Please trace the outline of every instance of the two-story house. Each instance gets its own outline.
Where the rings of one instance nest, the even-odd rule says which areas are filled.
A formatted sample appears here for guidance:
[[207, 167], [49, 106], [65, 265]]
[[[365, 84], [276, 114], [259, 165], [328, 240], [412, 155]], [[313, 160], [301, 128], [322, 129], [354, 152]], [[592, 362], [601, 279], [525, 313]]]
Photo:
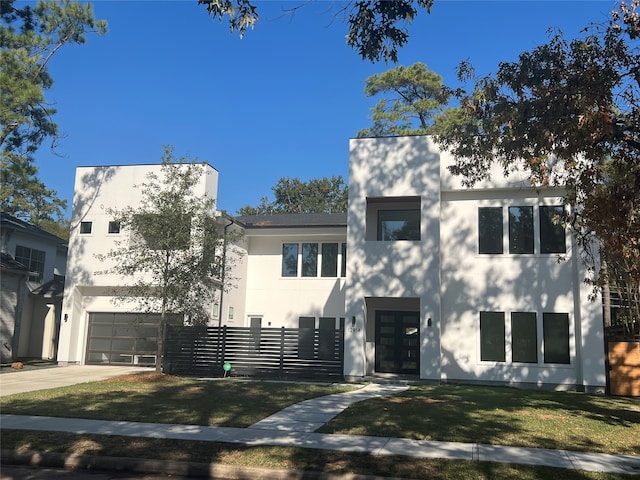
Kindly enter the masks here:
[[1, 275], [0, 342], [0, 357], [4, 363], [19, 358], [55, 359], [58, 333], [61, 316], [62, 296], [67, 254], [67, 241], [2, 211], [0, 215], [0, 248], [2, 256], [0, 264]]
[[[373, 375], [401, 375], [433, 382], [471, 382], [603, 390], [605, 383], [601, 306], [588, 300], [589, 289], [583, 282], [586, 273], [570, 234], [555, 220], [562, 207], [562, 188], [533, 188], [524, 177], [496, 172], [489, 179], [469, 189], [447, 171], [453, 159], [425, 136], [357, 139], [350, 141], [349, 205], [347, 214], [265, 215], [227, 219], [245, 232], [241, 247], [246, 252], [235, 267], [234, 289], [220, 294], [211, 312], [216, 324], [239, 326], [333, 328], [345, 320], [344, 375], [357, 378]], [[135, 363], [137, 339], [123, 337], [132, 306], [114, 306], [108, 289], [127, 280], [94, 275], [96, 254], [108, 246], [110, 221], [103, 212], [109, 207], [139, 202], [133, 187], [145, 173], [159, 166], [84, 167], [77, 171], [73, 220], [59, 361], [82, 363]], [[202, 189], [215, 199], [218, 173], [212, 168], [203, 178]]]

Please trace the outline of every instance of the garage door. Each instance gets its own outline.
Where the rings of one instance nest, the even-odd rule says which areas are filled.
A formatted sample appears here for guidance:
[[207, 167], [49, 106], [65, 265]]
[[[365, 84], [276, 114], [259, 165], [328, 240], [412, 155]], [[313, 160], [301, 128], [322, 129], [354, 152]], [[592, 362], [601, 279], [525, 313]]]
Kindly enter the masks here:
[[156, 361], [159, 315], [147, 314], [103, 313], [90, 313], [86, 364], [122, 365], [137, 365], [154, 366]]

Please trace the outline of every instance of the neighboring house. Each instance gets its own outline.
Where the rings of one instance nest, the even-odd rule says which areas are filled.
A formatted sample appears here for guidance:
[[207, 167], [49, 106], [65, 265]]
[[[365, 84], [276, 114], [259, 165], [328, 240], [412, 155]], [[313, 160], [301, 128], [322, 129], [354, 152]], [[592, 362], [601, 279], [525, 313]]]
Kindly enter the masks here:
[[1, 293], [2, 297], [0, 335], [0, 354], [3, 363], [20, 358], [29, 358], [52, 359], [56, 358], [57, 340], [61, 316], [62, 294], [66, 264], [67, 248], [66, 241], [24, 221], [3, 212], [0, 215], [1, 284]]
[[[562, 188], [532, 188], [524, 177], [494, 173], [491, 178], [469, 189], [447, 172], [452, 158], [438, 149], [426, 136], [350, 140], [349, 214], [305, 214], [242, 216], [227, 222], [243, 229], [245, 254], [236, 266], [234, 288], [219, 296], [212, 310], [215, 324], [238, 326], [334, 328], [345, 318], [344, 376], [352, 379], [373, 375], [409, 376], [427, 381], [495, 383], [604, 391], [605, 379], [601, 305], [588, 302], [589, 288], [583, 281], [586, 273], [571, 236], [552, 219], [562, 208]], [[123, 281], [92, 274], [98, 267], [93, 256], [109, 244], [108, 220], [102, 212], [108, 207], [139, 201], [132, 187], [144, 173], [159, 166], [85, 167], [78, 170], [64, 312], [70, 321], [63, 324], [59, 361], [83, 363], [135, 363], [137, 353], [122, 355], [117, 346], [134, 346], [138, 340], [117, 336], [135, 315], [126, 305], [114, 306], [107, 289]], [[211, 169], [216, 181], [202, 184], [215, 199], [218, 173]], [[81, 234], [82, 223], [92, 222], [91, 234]]]

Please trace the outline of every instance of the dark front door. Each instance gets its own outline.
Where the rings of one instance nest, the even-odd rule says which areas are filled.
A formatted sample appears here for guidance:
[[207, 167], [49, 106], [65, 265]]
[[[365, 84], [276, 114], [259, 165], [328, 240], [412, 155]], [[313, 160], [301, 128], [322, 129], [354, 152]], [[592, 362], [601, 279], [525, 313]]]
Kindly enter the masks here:
[[375, 325], [375, 371], [383, 373], [414, 374], [419, 374], [419, 358], [420, 348], [419, 321], [420, 317], [418, 312], [382, 311], [377, 311]]

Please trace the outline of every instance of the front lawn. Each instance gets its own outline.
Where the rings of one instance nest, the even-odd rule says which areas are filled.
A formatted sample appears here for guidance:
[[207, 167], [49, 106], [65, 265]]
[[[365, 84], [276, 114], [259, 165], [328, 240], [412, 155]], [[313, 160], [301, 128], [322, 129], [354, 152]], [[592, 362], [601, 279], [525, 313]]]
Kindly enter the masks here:
[[311, 398], [351, 390], [353, 387], [308, 384], [242, 381], [228, 379], [211, 381], [181, 378], [173, 376], [149, 373], [123, 376], [108, 380], [0, 397], [0, 411], [7, 414], [53, 416], [90, 419], [237, 427], [246, 427], [292, 404]]
[[439, 386], [419, 386], [393, 397], [376, 398], [355, 404], [321, 429], [321, 432], [410, 438], [424, 440], [436, 440], [599, 452], [618, 454], [640, 455], [640, 399], [601, 396], [572, 392], [551, 392], [524, 390], [502, 387]]

